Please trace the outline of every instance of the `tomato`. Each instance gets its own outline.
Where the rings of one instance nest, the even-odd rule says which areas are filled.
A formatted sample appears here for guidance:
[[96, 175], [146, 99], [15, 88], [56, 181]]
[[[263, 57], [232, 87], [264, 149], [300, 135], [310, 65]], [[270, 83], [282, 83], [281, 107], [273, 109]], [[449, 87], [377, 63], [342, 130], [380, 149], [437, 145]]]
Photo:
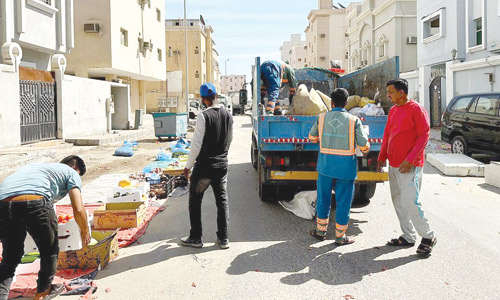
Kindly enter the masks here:
[[66, 215], [65, 218], [66, 221], [68, 221], [72, 218], [71, 217], [70, 215]]
[[60, 215], [58, 217], [58, 222], [60, 223], [64, 220], [64, 216]]

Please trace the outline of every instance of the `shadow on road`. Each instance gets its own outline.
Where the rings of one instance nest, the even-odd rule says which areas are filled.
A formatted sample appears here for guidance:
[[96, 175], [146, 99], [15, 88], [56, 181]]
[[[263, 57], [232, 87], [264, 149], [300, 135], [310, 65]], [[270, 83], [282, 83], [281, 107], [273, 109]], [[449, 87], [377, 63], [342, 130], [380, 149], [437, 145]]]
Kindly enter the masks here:
[[486, 190], [494, 193], [498, 195], [500, 195], [500, 188], [498, 188], [494, 186], [484, 183], [480, 184], [478, 184], [478, 186]]
[[378, 257], [396, 251], [401, 248], [387, 246], [375, 247], [353, 252], [341, 253], [335, 251], [337, 247], [333, 242], [317, 247], [298, 247], [297, 242], [288, 241], [264, 248], [247, 252], [238, 256], [231, 264], [226, 273], [233, 275], [238, 275], [253, 271], [273, 273], [280, 272], [295, 272], [282, 278], [280, 282], [291, 285], [300, 285], [314, 279], [329, 285], [338, 285], [355, 283], [361, 281], [365, 276], [395, 268], [419, 259], [417, 255], [379, 260]]

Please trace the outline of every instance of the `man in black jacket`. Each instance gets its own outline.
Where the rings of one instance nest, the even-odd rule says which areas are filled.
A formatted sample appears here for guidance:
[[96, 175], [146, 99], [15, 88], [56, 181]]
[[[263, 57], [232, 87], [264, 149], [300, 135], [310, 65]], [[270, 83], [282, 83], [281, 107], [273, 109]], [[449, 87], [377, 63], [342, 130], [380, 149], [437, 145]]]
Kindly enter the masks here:
[[190, 236], [181, 239], [180, 245], [199, 248], [203, 246], [202, 238], [201, 203], [205, 190], [211, 185], [215, 195], [217, 210], [217, 241], [221, 249], [229, 249], [228, 230], [228, 203], [227, 188], [228, 152], [232, 138], [232, 132], [233, 118], [224, 107], [219, 105], [217, 101], [217, 94], [215, 86], [210, 83], [204, 83], [200, 88], [200, 94], [207, 109], [197, 116], [196, 127], [192, 141], [190, 154], [184, 170], [184, 177], [189, 178], [190, 169], [195, 165], [190, 178], [189, 197], [189, 210], [191, 227]]

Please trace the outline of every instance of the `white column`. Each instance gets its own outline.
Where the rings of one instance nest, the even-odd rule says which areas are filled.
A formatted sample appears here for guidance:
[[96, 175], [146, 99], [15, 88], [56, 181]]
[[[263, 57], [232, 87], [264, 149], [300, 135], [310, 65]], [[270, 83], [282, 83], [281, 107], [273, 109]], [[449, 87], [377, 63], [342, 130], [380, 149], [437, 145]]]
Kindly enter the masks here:
[[455, 96], [455, 83], [454, 72], [451, 67], [456, 63], [454, 61], [450, 61], [446, 63], [446, 97], [447, 97], [446, 101], [446, 105], [448, 105], [450, 100]]

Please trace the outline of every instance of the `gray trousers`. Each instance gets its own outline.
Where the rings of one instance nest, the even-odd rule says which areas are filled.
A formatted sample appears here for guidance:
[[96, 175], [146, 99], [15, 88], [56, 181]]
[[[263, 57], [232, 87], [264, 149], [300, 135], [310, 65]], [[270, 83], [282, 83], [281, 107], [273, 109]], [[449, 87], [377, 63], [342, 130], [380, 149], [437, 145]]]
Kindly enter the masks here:
[[407, 173], [401, 173], [398, 168], [396, 168], [389, 166], [389, 180], [392, 200], [403, 234], [402, 236], [409, 242], [412, 243], [416, 242], [416, 232], [423, 238], [433, 239], [434, 233], [429, 224], [419, 200], [420, 191], [422, 182], [423, 168], [421, 167], [414, 167]]

